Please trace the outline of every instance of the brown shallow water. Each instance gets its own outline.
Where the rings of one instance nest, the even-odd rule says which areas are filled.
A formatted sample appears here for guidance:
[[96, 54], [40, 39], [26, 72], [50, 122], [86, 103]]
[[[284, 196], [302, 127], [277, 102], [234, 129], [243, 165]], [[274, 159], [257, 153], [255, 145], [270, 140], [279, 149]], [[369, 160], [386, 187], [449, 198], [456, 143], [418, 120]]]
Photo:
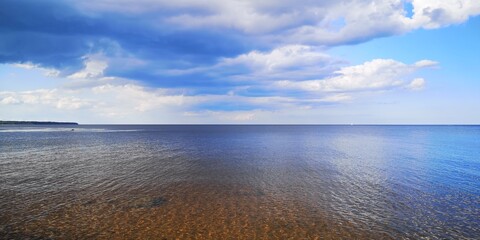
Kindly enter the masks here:
[[480, 127], [334, 126], [79, 126], [74, 132], [62, 127], [38, 128], [0, 128], [0, 239], [420, 239], [480, 239]]
[[[95, 199], [79, 196], [71, 203], [68, 198], [61, 200], [69, 202], [43, 215], [44, 210], [51, 208], [48, 203], [30, 206], [26, 211], [37, 215], [35, 218], [10, 226], [4, 236], [15, 238], [89, 239], [255, 239], [307, 239], [370, 238], [388, 237], [388, 235], [360, 231], [347, 222], [332, 221], [319, 209], [311, 208], [300, 200], [288, 199], [257, 189], [241, 186], [231, 186], [210, 184], [180, 183], [153, 193], [151, 189], [146, 192], [140, 190], [130, 197], [115, 198], [99, 196]], [[20, 217], [11, 216], [9, 221], [13, 223], [23, 218], [23, 213], [16, 212]]]

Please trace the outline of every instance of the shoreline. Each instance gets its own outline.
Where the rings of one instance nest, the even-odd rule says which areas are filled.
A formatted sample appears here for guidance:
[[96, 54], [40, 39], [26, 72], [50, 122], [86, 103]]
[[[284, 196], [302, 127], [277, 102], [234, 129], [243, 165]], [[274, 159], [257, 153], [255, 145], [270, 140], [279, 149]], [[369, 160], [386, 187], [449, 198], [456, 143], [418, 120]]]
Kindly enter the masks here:
[[0, 119], [0, 125], [79, 125], [78, 123], [74, 122], [62, 122], [44, 121], [1, 121]]

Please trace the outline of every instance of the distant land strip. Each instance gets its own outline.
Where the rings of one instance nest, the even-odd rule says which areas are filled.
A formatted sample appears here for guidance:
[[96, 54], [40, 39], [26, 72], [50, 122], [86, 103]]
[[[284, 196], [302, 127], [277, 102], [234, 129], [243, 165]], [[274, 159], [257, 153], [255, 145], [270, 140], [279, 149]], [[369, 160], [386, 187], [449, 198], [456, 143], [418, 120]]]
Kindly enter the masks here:
[[4, 121], [0, 120], [0, 125], [10, 124], [27, 125], [78, 125], [78, 123], [74, 122], [62, 122], [44, 121]]

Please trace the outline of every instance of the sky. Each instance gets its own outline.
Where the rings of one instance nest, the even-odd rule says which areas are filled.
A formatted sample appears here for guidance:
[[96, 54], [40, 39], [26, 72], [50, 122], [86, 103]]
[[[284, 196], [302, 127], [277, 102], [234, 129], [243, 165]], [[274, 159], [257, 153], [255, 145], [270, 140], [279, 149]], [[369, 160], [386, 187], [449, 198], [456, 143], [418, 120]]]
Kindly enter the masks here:
[[0, 120], [74, 121], [85, 124], [213, 124], [217, 123], [238, 124], [480, 124], [480, 2], [476, 0], [258, 0], [83, 0], [0, 0]]

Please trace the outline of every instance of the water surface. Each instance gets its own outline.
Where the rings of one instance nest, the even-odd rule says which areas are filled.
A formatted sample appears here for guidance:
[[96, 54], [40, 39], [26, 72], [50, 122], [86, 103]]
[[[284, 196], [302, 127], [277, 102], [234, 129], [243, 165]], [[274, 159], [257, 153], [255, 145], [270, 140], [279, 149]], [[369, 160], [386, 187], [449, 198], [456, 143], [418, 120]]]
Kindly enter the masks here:
[[234, 238], [239, 239], [292, 238], [296, 239], [339, 238], [369, 239], [374, 238], [440, 238], [480, 238], [480, 126], [203, 126], [81, 125], [72, 127], [64, 126], [30, 127], [0, 126], [0, 238], [49, 239], [95, 238], [100, 239], [173, 239], [177, 238], [214, 239]]

